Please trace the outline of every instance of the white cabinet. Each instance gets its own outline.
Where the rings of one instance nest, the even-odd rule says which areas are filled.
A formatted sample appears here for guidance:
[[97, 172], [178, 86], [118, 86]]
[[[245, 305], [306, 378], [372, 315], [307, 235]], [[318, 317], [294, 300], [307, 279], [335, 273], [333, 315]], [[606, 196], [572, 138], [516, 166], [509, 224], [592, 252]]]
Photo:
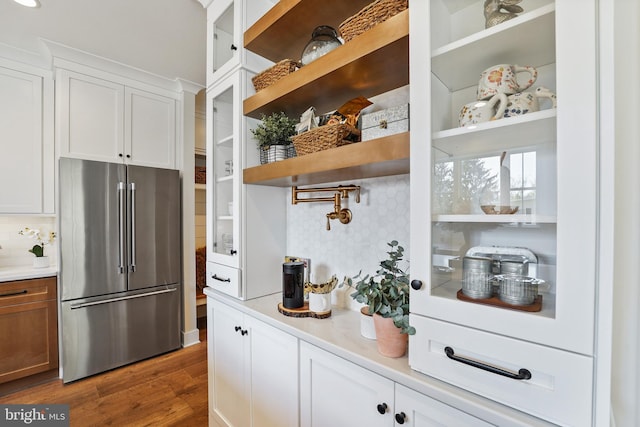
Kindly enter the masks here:
[[[411, 296], [411, 310], [421, 327], [409, 348], [411, 367], [475, 392], [565, 425], [580, 419], [580, 425], [591, 424], [591, 395], [596, 295], [597, 168], [596, 39], [596, 1], [581, 2], [578, 9], [568, 0], [541, 0], [524, 3], [524, 14], [485, 30], [481, 0], [465, 2], [438, 0], [412, 3], [410, 44], [411, 72], [411, 265], [415, 288]], [[541, 85], [558, 94], [558, 109], [547, 109], [462, 128], [458, 127], [458, 114], [463, 105], [475, 100], [479, 73], [497, 64], [531, 65], [538, 69], [538, 79], [528, 92]], [[466, 300], [460, 292], [463, 285], [462, 257], [479, 247], [489, 248], [488, 252], [526, 248], [536, 255], [537, 261], [529, 264], [529, 275], [546, 281], [539, 289], [541, 306], [497, 306], [498, 297]], [[444, 351], [448, 346], [460, 355], [512, 371], [518, 366], [531, 369], [531, 379], [511, 379], [450, 359]], [[537, 387], [548, 388], [543, 394], [574, 396], [554, 411], [540, 399], [518, 399], [507, 391], [522, 388], [533, 396]], [[519, 208], [515, 214], [485, 214], [480, 206], [494, 204]], [[442, 334], [449, 323], [459, 325], [455, 335]], [[457, 348], [451, 343], [462, 334], [468, 338]], [[554, 362], [562, 361], [567, 370], [550, 369]], [[498, 338], [505, 341], [493, 346], [487, 344]], [[499, 272], [499, 263], [493, 262], [493, 273]]]
[[210, 425], [216, 423], [227, 426], [246, 427], [293, 427], [298, 425], [298, 342], [296, 338], [242, 313], [212, 298], [207, 299], [207, 318], [209, 406]]
[[56, 80], [57, 106], [57, 127], [60, 150], [62, 157], [74, 157], [92, 160], [114, 162], [121, 162], [151, 167], [176, 168], [176, 102], [173, 98], [128, 86], [122, 83], [63, 69], [58, 69]]
[[53, 213], [54, 168], [52, 130], [53, 83], [51, 78], [45, 79], [43, 75], [23, 69], [19, 65], [9, 68], [9, 63], [0, 62], [0, 139], [0, 183], [0, 213]]
[[413, 427], [436, 426], [489, 426], [490, 424], [459, 410], [394, 382], [386, 378], [310, 344], [301, 341], [300, 348], [300, 381], [301, 427], [345, 426], [379, 426], [408, 425]]
[[250, 136], [250, 127], [256, 125], [256, 120], [242, 116], [242, 101], [252, 89], [250, 79], [251, 73], [241, 69], [219, 81], [207, 91], [207, 184], [210, 189], [207, 193], [207, 285], [237, 298], [248, 299], [276, 292], [281, 289], [281, 267], [285, 253], [286, 230], [284, 221], [287, 201], [284, 189], [242, 185], [242, 171], [245, 164], [259, 155]]
[[207, 8], [207, 78], [208, 86], [222, 77], [241, 66], [258, 72], [269, 67], [271, 62], [243, 48], [243, 33], [248, 28], [260, 17], [273, 6], [274, 0], [214, 0]]

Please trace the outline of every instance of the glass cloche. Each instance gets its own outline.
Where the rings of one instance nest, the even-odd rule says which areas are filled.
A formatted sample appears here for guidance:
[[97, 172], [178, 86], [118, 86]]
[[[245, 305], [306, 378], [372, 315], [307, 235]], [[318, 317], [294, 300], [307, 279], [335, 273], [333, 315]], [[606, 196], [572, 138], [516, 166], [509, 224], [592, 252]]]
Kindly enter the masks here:
[[307, 44], [304, 49], [301, 58], [302, 65], [307, 65], [311, 62], [338, 47], [342, 44], [335, 29], [329, 26], [317, 26], [312, 33], [312, 39]]

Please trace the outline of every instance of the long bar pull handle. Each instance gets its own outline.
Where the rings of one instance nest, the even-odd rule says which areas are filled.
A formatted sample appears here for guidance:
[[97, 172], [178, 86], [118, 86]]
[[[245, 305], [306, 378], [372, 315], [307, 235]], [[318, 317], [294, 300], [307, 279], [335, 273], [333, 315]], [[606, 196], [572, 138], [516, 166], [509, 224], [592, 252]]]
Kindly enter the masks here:
[[124, 264], [125, 250], [126, 230], [125, 213], [125, 185], [123, 182], [119, 182], [117, 187], [118, 197], [118, 217], [119, 237], [118, 248], [119, 252], [118, 257], [118, 271], [120, 274], [124, 273], [125, 268]]
[[130, 185], [131, 193], [130, 213], [131, 217], [131, 240], [130, 267], [130, 272], [136, 272], [136, 185], [133, 181]]
[[215, 274], [211, 275], [212, 279], [223, 282], [231, 282], [231, 279], [229, 278], [220, 277]]
[[510, 378], [516, 380], [529, 380], [532, 376], [530, 371], [524, 368], [520, 369], [517, 374], [506, 370], [472, 360], [464, 358], [459, 356], [455, 356], [455, 352], [451, 347], [447, 346], [444, 351], [447, 357], [455, 361], [475, 367], [489, 372]]
[[0, 298], [5, 297], [20, 295], [29, 293], [28, 292], [25, 288], [25, 290], [18, 291], [6, 293], [0, 294]]
[[111, 303], [121, 301], [139, 298], [156, 295], [168, 293], [177, 291], [177, 288], [170, 288], [162, 290], [150, 292], [134, 295], [119, 297], [103, 300], [72, 305], [71, 305], [70, 309], [78, 309], [93, 306]]

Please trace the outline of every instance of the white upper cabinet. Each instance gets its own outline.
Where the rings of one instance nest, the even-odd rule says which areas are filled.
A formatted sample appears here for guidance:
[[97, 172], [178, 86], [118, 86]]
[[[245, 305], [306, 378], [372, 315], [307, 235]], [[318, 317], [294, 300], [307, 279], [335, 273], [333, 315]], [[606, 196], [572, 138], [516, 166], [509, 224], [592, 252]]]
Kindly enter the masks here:
[[152, 167], [175, 168], [176, 146], [176, 102], [173, 98], [126, 86], [122, 83], [58, 68], [56, 81], [57, 103], [57, 129], [61, 155], [65, 157], [74, 157], [100, 161], [121, 162]]
[[53, 107], [53, 82], [51, 78], [46, 79], [42, 74], [18, 65], [14, 67], [7, 62], [0, 62], [0, 152], [0, 209], [0, 213], [52, 213], [54, 208], [54, 171], [52, 127]]

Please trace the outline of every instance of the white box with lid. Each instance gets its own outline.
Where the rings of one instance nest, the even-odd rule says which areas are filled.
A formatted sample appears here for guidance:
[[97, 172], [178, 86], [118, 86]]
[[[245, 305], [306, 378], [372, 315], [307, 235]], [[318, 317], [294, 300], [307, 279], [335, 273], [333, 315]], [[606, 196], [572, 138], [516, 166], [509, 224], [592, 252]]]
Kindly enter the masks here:
[[361, 140], [364, 141], [409, 131], [409, 104], [404, 104], [386, 109], [362, 115], [361, 120], [361, 127], [362, 131]]

